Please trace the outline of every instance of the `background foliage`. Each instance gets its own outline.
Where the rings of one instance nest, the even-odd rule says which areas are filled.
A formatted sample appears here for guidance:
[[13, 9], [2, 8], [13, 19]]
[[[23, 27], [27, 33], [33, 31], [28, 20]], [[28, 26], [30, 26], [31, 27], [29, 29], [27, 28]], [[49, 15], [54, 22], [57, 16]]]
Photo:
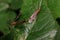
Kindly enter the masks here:
[[[59, 5], [60, 1], [60, 0], [0, 0], [0, 40], [60, 40], [59, 36], [60, 38], [60, 24], [59, 26], [60, 22], [60, 3]], [[28, 22], [18, 24], [14, 26], [15, 25], [11, 25], [12, 22], [16, 19], [16, 15], [20, 14], [19, 19], [18, 17], [18, 21], [23, 22], [21, 21], [28, 20], [35, 10], [39, 8], [40, 8], [40, 11], [36, 18], [32, 23], [28, 23]]]

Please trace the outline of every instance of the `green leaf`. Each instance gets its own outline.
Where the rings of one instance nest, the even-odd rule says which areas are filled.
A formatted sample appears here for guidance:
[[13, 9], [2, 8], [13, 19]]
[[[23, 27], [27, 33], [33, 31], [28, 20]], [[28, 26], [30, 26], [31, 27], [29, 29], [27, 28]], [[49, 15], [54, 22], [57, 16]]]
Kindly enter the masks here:
[[11, 3], [12, 0], [0, 0], [0, 2], [9, 3]]
[[11, 32], [6, 35], [0, 38], [0, 40], [14, 40], [15, 32], [15, 30], [13, 29], [10, 31]]
[[[55, 21], [54, 18], [60, 17], [58, 14], [59, 14], [59, 11], [60, 10], [59, 7], [60, 5], [59, 5], [59, 1], [56, 1], [56, 0], [42, 0], [43, 1], [42, 4], [40, 4], [41, 0], [6, 0], [7, 1], [3, 0], [2, 2], [4, 2], [3, 5], [2, 4], [0, 9], [2, 8], [2, 10], [0, 11], [0, 31], [4, 32], [7, 35], [3, 36], [0, 40], [7, 40], [8, 39], [8, 40], [53, 40], [54, 39], [54, 37], [57, 38], [57, 39], [55, 39], [56, 40], [58, 39], [59, 40], [58, 38], [60, 37], [58, 36], [60, 32], [59, 30], [58, 31], [59, 33], [57, 33], [57, 28], [60, 28], [60, 27], [58, 27], [57, 23]], [[6, 5], [4, 3], [11, 3], [10, 7], [13, 9], [18, 9], [21, 8], [21, 15], [18, 21], [22, 22], [21, 21], [28, 20], [30, 17], [34, 12], [36, 9], [41, 8], [39, 13], [36, 18], [32, 23], [26, 22], [26, 23], [20, 23], [20, 24], [18, 24], [16, 26], [13, 26], [9, 24], [13, 22], [16, 16], [16, 15], [15, 15], [16, 13], [13, 12], [12, 10], [7, 10], [8, 7], [5, 7], [7, 4]], [[58, 34], [56, 37], [55, 37], [56, 33]], [[11, 28], [11, 30], [9, 30], [9, 27]], [[39, 5], [41, 5], [41, 7]], [[5, 1], [5, 2], [4, 1]], [[55, 2], [56, 2], [56, 3]], [[57, 4], [58, 4], [58, 5]], [[5, 8], [4, 7], [5, 7]]]
[[[27, 40], [42, 40], [44, 38], [45, 34], [50, 33], [48, 32], [55, 28], [55, 21], [54, 21], [52, 16], [51, 13], [48, 12], [50, 12], [48, 8], [44, 11], [46, 12], [42, 11], [38, 16], [36, 22], [31, 31], [27, 38]], [[47, 34], [46, 38], [48, 36]], [[43, 8], [43, 10], [44, 10], [44, 9]], [[43, 37], [43, 38], [42, 39], [42, 37]]]
[[[60, 1], [60, 0], [48, 0], [50, 1], [47, 0], [48, 7], [51, 9], [53, 16], [54, 14], [55, 19], [60, 18], [60, 3], [59, 5]], [[54, 40], [60, 40], [60, 26], [57, 26], [57, 31], [58, 31], [56, 35]], [[60, 23], [60, 22], [59, 21], [59, 23]]]
[[11, 5], [12, 10], [13, 9], [17, 9], [21, 8], [23, 1], [24, 0], [12, 0]]
[[[46, 1], [43, 1], [42, 5], [41, 10], [38, 16], [37, 17], [36, 21], [33, 22], [32, 24], [29, 24], [27, 23], [27, 24], [25, 24], [25, 27], [26, 29], [24, 29], [26, 31], [22, 33], [23, 34], [23, 36], [19, 37], [25, 40], [26, 39], [26, 40], [44, 40], [46, 38], [46, 40], [49, 39], [50, 40], [50, 38], [53, 39], [53, 38], [50, 37], [52, 34], [50, 34], [52, 30], [55, 30], [53, 32], [55, 32], [55, 35], [57, 30], [56, 30], [56, 24], [53, 15], [52, 15], [52, 11], [50, 10], [50, 8], [48, 8], [47, 4], [46, 4]], [[39, 1], [36, 0], [24, 0], [23, 5], [22, 5], [22, 9], [21, 12], [22, 12], [22, 14], [20, 18], [20, 20], [28, 20], [30, 16], [32, 15], [33, 12], [38, 8], [38, 3]], [[20, 27], [20, 25], [15, 27]], [[31, 2], [29, 3], [29, 2]], [[41, 1], [41, 0], [40, 0]], [[22, 27], [22, 26], [21, 26]], [[20, 34], [21, 35], [21, 34]], [[53, 36], [54, 37], [54, 36]], [[24, 38], [25, 37], [25, 38]]]
[[36, 1], [38, 0], [24, 0], [23, 5], [22, 3], [21, 14], [22, 12], [21, 20], [23, 17], [23, 21], [24, 20], [30, 19], [29, 18], [36, 9], [38, 9], [38, 1], [39, 1], [41, 0]]
[[1, 2], [0, 5], [0, 11], [6, 10], [9, 6], [8, 5], [8, 4]]
[[55, 18], [56, 18], [60, 17], [60, 3], [59, 5], [60, 1], [60, 0], [47, 0], [48, 7], [49, 7], [51, 11]]
[[6, 34], [9, 33], [9, 27], [11, 27], [10, 23], [12, 22], [10, 21], [13, 21], [15, 17], [15, 16], [14, 12], [10, 11], [1, 11], [0, 14], [0, 31], [3, 31], [5, 35]]

